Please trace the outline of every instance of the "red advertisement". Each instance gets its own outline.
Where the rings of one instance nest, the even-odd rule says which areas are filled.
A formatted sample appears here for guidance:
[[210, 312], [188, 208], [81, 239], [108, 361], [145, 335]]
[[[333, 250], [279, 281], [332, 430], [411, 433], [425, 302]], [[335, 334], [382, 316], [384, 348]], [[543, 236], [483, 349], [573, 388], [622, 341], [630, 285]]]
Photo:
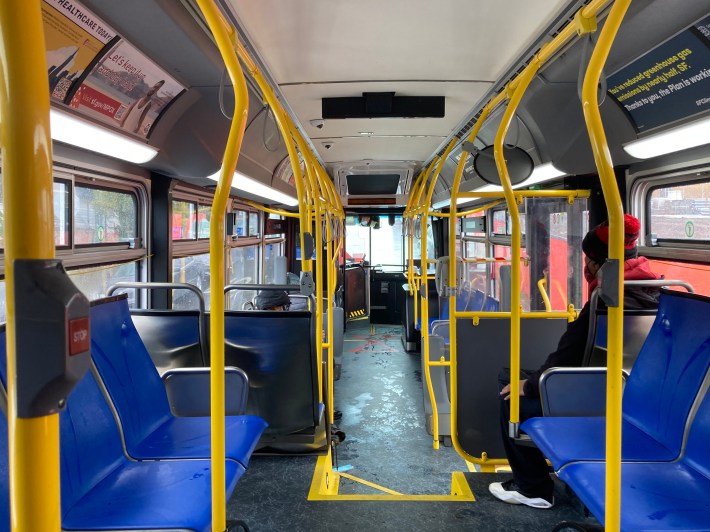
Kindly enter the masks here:
[[152, 126], [169, 103], [186, 89], [183, 86], [134, 47], [122, 39], [96, 64], [77, 92], [78, 97], [73, 98], [70, 105], [88, 116], [141, 137], [147, 137], [150, 133]]
[[82, 105], [106, 116], [113, 118], [121, 106], [121, 102], [117, 101], [102, 93], [88, 86], [83, 85], [79, 88], [73, 97], [70, 104], [72, 107], [77, 108]]

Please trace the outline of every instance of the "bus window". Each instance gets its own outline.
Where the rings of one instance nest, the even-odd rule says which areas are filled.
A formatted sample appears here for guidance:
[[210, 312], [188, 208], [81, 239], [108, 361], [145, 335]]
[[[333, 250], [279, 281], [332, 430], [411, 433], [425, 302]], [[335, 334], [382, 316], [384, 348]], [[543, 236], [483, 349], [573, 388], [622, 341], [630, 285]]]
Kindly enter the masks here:
[[276, 284], [275, 273], [275, 258], [283, 255], [283, 242], [277, 242], [275, 243], [267, 243], [264, 247], [264, 276], [263, 282], [266, 284]]
[[[387, 269], [395, 269], [400, 270], [404, 264], [403, 245], [403, 225], [401, 216], [394, 216], [394, 225], [389, 225], [389, 223], [381, 223], [380, 228], [371, 230], [371, 250], [372, 254], [371, 263], [374, 265], [383, 265]], [[387, 219], [383, 217], [383, 222]]]
[[[257, 284], [259, 281], [259, 252], [260, 246], [256, 245], [235, 247], [230, 250], [230, 263], [228, 276], [230, 284]], [[244, 309], [244, 304], [252, 299], [256, 296], [256, 291], [234, 291], [230, 293], [229, 304], [229, 308], [235, 310], [240, 310]]]
[[[648, 231], [656, 240], [657, 247], [648, 248], [653, 270], [667, 279], [678, 279], [688, 281], [694, 288], [697, 293], [710, 295], [710, 267], [707, 263], [693, 262], [692, 254], [707, 248], [710, 238], [710, 180], [665, 184], [650, 188], [646, 199]], [[654, 250], [665, 247], [682, 248], [684, 253], [692, 255], [685, 261], [669, 260], [669, 255], [654, 257]]]
[[346, 260], [358, 262], [365, 260], [369, 260], [370, 254], [370, 230], [369, 226], [361, 226], [358, 222], [358, 216], [347, 216], [346, 221], [345, 248], [346, 254]]
[[650, 231], [659, 241], [664, 240], [703, 242], [710, 241], [710, 181], [691, 183], [653, 188], [650, 195], [649, 211]]
[[248, 221], [249, 219], [248, 212], [243, 210], [237, 210], [235, 213], [235, 220], [233, 232], [233, 235], [239, 237], [244, 237], [248, 235]]
[[192, 240], [196, 238], [197, 234], [195, 225], [197, 205], [193, 203], [182, 201], [172, 201], [172, 240]]
[[[91, 300], [100, 298], [107, 293], [108, 288], [119, 282], [133, 282], [137, 280], [137, 262], [130, 262], [123, 264], [92, 267], [69, 271], [69, 275], [76, 286]], [[134, 290], [127, 290], [129, 306], [133, 307], [135, 302]]]
[[[209, 257], [209, 253], [194, 255], [183, 257], [173, 258], [173, 282], [182, 283], [188, 283], [196, 286], [203, 292], [205, 301], [206, 308], [209, 308], [210, 265]], [[191, 292], [184, 290], [180, 290], [173, 293], [172, 308], [184, 310], [198, 308], [198, 304], [196, 296]]]
[[210, 234], [210, 226], [211, 210], [211, 206], [207, 205], [199, 205], [198, 208], [197, 227], [198, 225], [197, 234], [197, 239], [204, 239], [209, 238]]
[[261, 234], [260, 227], [260, 217], [259, 213], [254, 212], [250, 212], [249, 216], [248, 237], [256, 237], [258, 238]]
[[70, 182], [62, 181], [54, 181], [53, 186], [54, 218], [54, 224], [55, 246], [59, 248], [62, 247], [68, 247], [71, 243], [69, 239], [70, 232], [71, 210], [70, 192], [71, 186]]
[[[426, 232], [427, 230], [427, 259], [435, 259], [435, 248], [431, 217], [429, 217], [427, 223]], [[419, 222], [416, 222], [414, 229], [415, 234], [413, 241], [413, 256], [414, 260], [421, 260], [421, 226]], [[431, 274], [435, 269], [435, 265], [431, 264], [428, 269]]]
[[98, 244], [123, 242], [136, 237], [137, 219], [137, 200], [134, 194], [129, 193], [76, 185], [74, 189], [74, 226], [73, 235], [75, 245]]

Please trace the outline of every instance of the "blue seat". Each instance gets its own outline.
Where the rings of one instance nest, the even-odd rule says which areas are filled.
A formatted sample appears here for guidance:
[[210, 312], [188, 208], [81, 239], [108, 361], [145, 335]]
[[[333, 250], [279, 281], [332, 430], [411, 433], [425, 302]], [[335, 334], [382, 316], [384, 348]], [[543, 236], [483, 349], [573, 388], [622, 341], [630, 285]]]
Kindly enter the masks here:
[[483, 311], [488, 312], [496, 312], [500, 311], [500, 304], [499, 300], [493, 297], [486, 297], [483, 308]]
[[[623, 398], [622, 457], [623, 461], [670, 461], [678, 458], [687, 419], [710, 364], [710, 336], [706, 327], [710, 320], [710, 298], [677, 292], [664, 291], [661, 295], [657, 317], [641, 350], [626, 385]], [[572, 461], [603, 461], [605, 456], [605, 417], [560, 417], [556, 418], [532, 418], [521, 424], [521, 430], [528, 434], [557, 471]]]
[[[172, 530], [204, 532], [211, 530], [211, 471], [209, 459], [134, 462], [125, 456], [115, 419], [92, 373], [88, 371], [69, 396], [66, 409], [60, 414], [61, 517], [63, 530]], [[8, 451], [8, 430], [7, 419], [3, 412], [0, 416], [0, 532], [10, 531]], [[225, 488], [228, 499], [245, 470], [242, 465], [232, 460], [225, 460]], [[0, 331], [0, 372], [3, 396], [6, 379], [5, 330]]]
[[304, 430], [311, 431], [321, 423], [321, 405], [319, 396], [317, 356], [313, 339], [314, 317], [309, 311], [281, 312], [247, 311], [226, 311], [224, 319], [225, 362], [229, 365], [238, 367], [245, 371], [249, 378], [249, 398], [247, 404], [247, 412], [259, 416], [269, 422], [262, 443]]
[[[621, 481], [621, 530], [629, 531], [646, 530], [681, 530], [710, 531], [710, 453], [707, 448], [710, 437], [710, 396], [707, 392], [690, 426], [685, 451], [677, 461], [648, 463], [626, 462], [622, 464]], [[560, 471], [560, 476], [575, 492], [600, 522], [604, 522], [605, 516], [604, 500], [605, 464], [599, 462], [570, 464]]]
[[[171, 413], [164, 385], [132, 321], [125, 296], [115, 296], [93, 302], [91, 310], [91, 341], [92, 358], [99, 375], [116, 409], [128, 454], [138, 460], [197, 458], [208, 458], [211, 454], [210, 417], [176, 417]], [[267, 425], [259, 416], [227, 416], [225, 420], [226, 456], [246, 468], [251, 455]]]
[[483, 310], [484, 304], [486, 298], [485, 293], [480, 290], [475, 289], [472, 294], [468, 304], [467, 311], [473, 311], [475, 312]]
[[[124, 454], [117, 425], [92, 373], [88, 372], [69, 397], [67, 408], [60, 415], [62, 522], [63, 530], [118, 530], [123, 529], [152, 530], [191, 530], [205, 532], [211, 531], [211, 467], [208, 459], [148, 461], [137, 462], [128, 459]], [[233, 460], [226, 460], [225, 473], [227, 499], [231, 495], [245, 467]]]

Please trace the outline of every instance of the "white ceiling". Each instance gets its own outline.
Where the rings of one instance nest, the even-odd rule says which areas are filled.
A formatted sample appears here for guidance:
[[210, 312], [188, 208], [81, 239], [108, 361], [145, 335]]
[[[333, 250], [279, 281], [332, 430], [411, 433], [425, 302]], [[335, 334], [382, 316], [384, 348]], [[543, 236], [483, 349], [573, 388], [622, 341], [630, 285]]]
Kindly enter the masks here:
[[[426, 161], [498, 79], [568, 4], [567, 0], [224, 0], [233, 12], [247, 36], [325, 163], [355, 162], [365, 160]], [[326, 97], [361, 96], [363, 92], [393, 92], [398, 96], [445, 96], [446, 117], [421, 119], [363, 119], [327, 120], [321, 130], [308, 122], [321, 117], [321, 98]], [[364, 137], [361, 132], [373, 133]]]

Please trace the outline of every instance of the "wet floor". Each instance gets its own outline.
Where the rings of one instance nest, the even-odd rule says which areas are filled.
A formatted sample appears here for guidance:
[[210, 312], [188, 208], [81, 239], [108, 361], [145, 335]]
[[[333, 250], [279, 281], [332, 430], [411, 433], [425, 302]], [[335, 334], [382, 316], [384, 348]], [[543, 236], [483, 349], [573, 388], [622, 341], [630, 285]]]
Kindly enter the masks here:
[[[346, 439], [335, 449], [336, 466], [351, 466], [348, 474], [404, 494], [448, 494], [451, 488], [451, 471], [468, 471], [466, 463], [450, 446], [434, 450], [431, 436], [426, 433], [419, 354], [406, 354], [401, 343], [401, 326], [373, 325], [364, 320], [349, 323], [345, 336], [342, 377], [335, 385], [335, 407], [344, 414], [338, 425], [346, 434]], [[506, 474], [467, 473], [467, 479], [475, 497], [476, 502], [314, 501], [307, 501], [316, 461], [314, 456], [254, 456], [228, 505], [228, 518], [244, 519], [252, 531], [338, 531], [548, 531], [563, 520], [594, 522], [593, 518], [585, 519], [580, 506], [565, 494], [563, 485], [559, 482], [556, 488], [556, 505], [551, 511], [503, 504], [488, 493], [487, 484], [509, 478]], [[340, 485], [340, 494], [376, 494], [377, 490], [342, 477]]]

